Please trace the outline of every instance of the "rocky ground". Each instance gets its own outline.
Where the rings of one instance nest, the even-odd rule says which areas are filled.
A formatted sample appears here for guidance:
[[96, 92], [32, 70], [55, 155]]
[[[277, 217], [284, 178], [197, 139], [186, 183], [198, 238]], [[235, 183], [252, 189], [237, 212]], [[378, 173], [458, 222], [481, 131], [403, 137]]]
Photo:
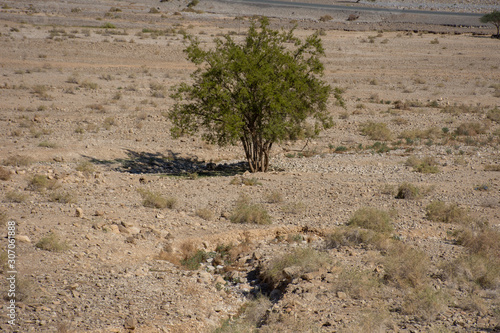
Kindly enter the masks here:
[[[330, 20], [320, 20], [325, 12], [290, 8], [280, 9], [205, 1], [189, 10], [186, 1], [74, 1], [0, 1], [0, 177], [1, 249], [7, 251], [8, 221], [16, 221], [17, 325], [8, 325], [8, 253], [1, 252], [3, 292], [0, 328], [5, 332], [271, 332], [500, 332], [500, 267], [499, 258], [500, 196], [500, 96], [498, 40], [488, 38], [496, 29], [476, 23], [422, 21], [419, 15], [368, 13], [348, 22], [349, 11], [332, 12]], [[328, 105], [337, 125], [313, 139], [282, 142], [274, 147], [270, 173], [246, 173], [241, 147], [216, 147], [196, 138], [171, 139], [166, 114], [171, 106], [170, 87], [187, 80], [195, 67], [184, 58], [182, 33], [195, 34], [209, 48], [214, 38], [228, 32], [241, 39], [252, 15], [270, 14], [273, 27], [290, 28], [298, 24], [296, 34], [303, 38], [319, 28], [325, 48], [325, 81], [344, 90], [345, 109], [332, 102]], [[486, 13], [496, 1], [435, 1], [418, 1], [420, 9]], [[231, 217], [244, 197], [270, 216], [271, 224], [231, 223]], [[368, 208], [370, 222], [383, 213], [391, 227], [386, 230], [352, 227], [359, 213]], [[416, 8], [417, 1], [359, 2], [363, 5]], [[397, 193], [403, 187], [411, 189], [404, 195]], [[440, 216], [431, 214], [440, 206]]]

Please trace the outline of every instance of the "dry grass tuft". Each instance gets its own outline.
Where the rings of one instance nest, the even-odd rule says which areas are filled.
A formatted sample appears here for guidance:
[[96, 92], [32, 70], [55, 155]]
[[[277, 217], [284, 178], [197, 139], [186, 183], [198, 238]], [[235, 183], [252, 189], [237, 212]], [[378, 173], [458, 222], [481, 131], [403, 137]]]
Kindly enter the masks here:
[[272, 223], [271, 218], [265, 208], [258, 204], [251, 203], [250, 198], [244, 195], [240, 195], [239, 199], [237, 201], [236, 206], [232, 213], [230, 217], [231, 222], [236, 223], [250, 223], [263, 225]]
[[41, 249], [44, 250], [54, 252], [61, 252], [66, 250], [70, 247], [69, 246], [66, 242], [60, 240], [58, 235], [54, 233], [50, 233], [35, 244], [36, 247]]
[[430, 260], [424, 252], [415, 249], [398, 242], [392, 244], [383, 261], [385, 273], [384, 279], [402, 288], [407, 287], [416, 287], [424, 284], [427, 279], [428, 268], [430, 264]]
[[384, 233], [387, 232], [391, 232], [393, 229], [390, 216], [387, 212], [374, 208], [369, 207], [365, 207], [358, 210], [354, 213], [353, 217], [349, 220], [348, 225], [362, 228]]
[[165, 208], [174, 209], [177, 203], [177, 199], [174, 197], [165, 198], [158, 192], [153, 192], [148, 190], [142, 189], [137, 190], [141, 196], [143, 200], [142, 202], [143, 206], [153, 208], [157, 208], [161, 209]]
[[362, 125], [361, 126], [361, 133], [367, 136], [372, 140], [374, 140], [387, 141], [392, 139], [392, 132], [388, 129], [386, 124], [384, 123], [367, 122]]
[[451, 223], [463, 223], [469, 220], [468, 214], [466, 209], [461, 208], [455, 204], [451, 204], [447, 205], [445, 202], [439, 201], [434, 201], [425, 207], [426, 213], [426, 218], [432, 221], [438, 222]]
[[10, 179], [11, 178], [11, 174], [9, 170], [1, 166], [0, 167], [0, 180], [6, 181]]

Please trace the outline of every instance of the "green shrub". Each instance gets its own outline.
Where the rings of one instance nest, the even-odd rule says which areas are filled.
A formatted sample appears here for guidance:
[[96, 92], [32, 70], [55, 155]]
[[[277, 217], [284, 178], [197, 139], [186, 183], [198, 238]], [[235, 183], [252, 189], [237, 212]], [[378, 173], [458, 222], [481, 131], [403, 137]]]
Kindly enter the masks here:
[[384, 123], [367, 122], [361, 126], [361, 133], [369, 137], [370, 139], [375, 140], [386, 141], [391, 140], [392, 136], [390, 129], [388, 129], [386, 124]]
[[100, 28], [107, 29], [114, 29], [117, 27], [114, 24], [107, 22], [103, 24], [103, 26], [102, 24]]
[[265, 224], [271, 224], [271, 218], [265, 208], [260, 205], [251, 203], [249, 198], [247, 196], [241, 195], [236, 204], [236, 206], [232, 213], [230, 217], [231, 222], [236, 223], [242, 223]]
[[361, 228], [368, 229], [378, 232], [392, 232], [393, 228], [389, 214], [386, 212], [375, 208], [365, 207], [357, 210], [351, 218], [348, 223], [349, 226], [356, 226]]
[[187, 257], [182, 260], [181, 261], [182, 266], [190, 270], [197, 270], [200, 266], [200, 264], [208, 259], [208, 253], [202, 250], [198, 250], [191, 256]]
[[367, 229], [363, 229], [355, 227], [340, 227], [335, 229], [335, 231], [326, 237], [326, 244], [327, 248], [339, 248], [343, 246], [355, 247], [360, 245], [364, 247], [371, 245], [375, 246], [375, 248], [381, 249], [386, 248], [390, 240], [386, 233], [379, 233], [375, 231]]
[[36, 247], [41, 249], [53, 252], [60, 252], [68, 249], [69, 247], [67, 243], [62, 241], [60, 241], [59, 237], [55, 234], [54, 233], [50, 233], [35, 244]]

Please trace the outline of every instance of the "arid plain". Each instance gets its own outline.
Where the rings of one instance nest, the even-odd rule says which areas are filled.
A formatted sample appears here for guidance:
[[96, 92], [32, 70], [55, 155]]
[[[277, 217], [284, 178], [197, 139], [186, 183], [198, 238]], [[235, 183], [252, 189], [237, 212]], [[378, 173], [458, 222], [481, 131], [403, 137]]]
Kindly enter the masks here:
[[[0, 175], [1, 249], [7, 251], [7, 220], [16, 222], [17, 307], [15, 327], [8, 324], [7, 252], [2, 252], [2, 304], [0, 328], [4, 332], [323, 332], [500, 332], [500, 52], [500, 41], [490, 37], [495, 27], [478, 23], [465, 26], [418, 20], [418, 16], [363, 12], [350, 22], [351, 12], [285, 8], [266, 8], [207, 1], [188, 7], [188, 1], [105, 1], [0, 1]], [[195, 136], [172, 140], [166, 115], [174, 102], [169, 96], [174, 85], [188, 81], [195, 66], [185, 59], [183, 33], [195, 34], [208, 49], [215, 39], [227, 33], [241, 41], [253, 15], [270, 14], [272, 27], [289, 29], [296, 25], [296, 35], [303, 38], [319, 30], [325, 49], [325, 81], [343, 90], [345, 109], [331, 101], [329, 108], [336, 125], [313, 139], [297, 138], [273, 146], [270, 172], [251, 174], [245, 171], [242, 147], [216, 147]], [[461, 1], [462, 8], [478, 13], [493, 2]], [[233, 223], [243, 205], [254, 214], [253, 223]], [[445, 0], [424, 2], [430, 5], [447, 4]]]

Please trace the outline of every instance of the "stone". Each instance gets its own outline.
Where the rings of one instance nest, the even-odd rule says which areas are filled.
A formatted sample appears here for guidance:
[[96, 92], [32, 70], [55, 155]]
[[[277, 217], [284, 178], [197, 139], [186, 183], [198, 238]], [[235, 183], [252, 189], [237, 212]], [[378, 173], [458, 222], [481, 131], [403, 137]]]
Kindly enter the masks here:
[[29, 237], [24, 235], [18, 235], [15, 237], [17, 241], [24, 243], [31, 243], [31, 241]]
[[124, 328], [130, 330], [135, 330], [137, 325], [137, 321], [134, 316], [131, 316], [126, 319], [124, 323]]
[[347, 294], [345, 292], [339, 291], [337, 293], [337, 297], [340, 299], [344, 300], [348, 298]]
[[78, 217], [82, 218], [84, 216], [83, 209], [79, 207], [75, 209], [75, 216]]

